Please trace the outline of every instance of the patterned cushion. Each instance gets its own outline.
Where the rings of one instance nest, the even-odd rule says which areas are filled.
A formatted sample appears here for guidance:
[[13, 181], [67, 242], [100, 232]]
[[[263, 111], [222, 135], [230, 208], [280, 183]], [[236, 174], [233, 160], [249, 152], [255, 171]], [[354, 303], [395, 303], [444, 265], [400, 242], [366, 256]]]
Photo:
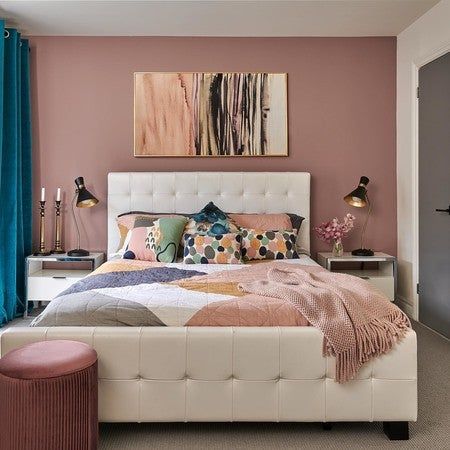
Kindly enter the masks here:
[[124, 246], [127, 242], [127, 236], [130, 231], [136, 226], [147, 226], [147, 224], [140, 225], [136, 225], [135, 222], [141, 220], [152, 220], [156, 219], [160, 217], [184, 217], [183, 215], [177, 214], [152, 213], [148, 212], [134, 211], [124, 213], [117, 216], [116, 221], [118, 226], [120, 238], [118, 249], [118, 253], [123, 253], [125, 250]]
[[210, 236], [204, 235], [198, 235], [184, 234], [184, 264], [238, 264], [242, 262], [240, 252], [242, 239], [240, 234], [232, 233], [227, 234]]
[[181, 237], [187, 220], [185, 217], [160, 217], [148, 226], [140, 226], [133, 229], [128, 246], [123, 256], [124, 259], [135, 259], [148, 261], [171, 262], [175, 262]]
[[241, 228], [242, 240], [241, 252], [244, 261], [267, 259], [290, 259], [299, 258], [295, 248], [295, 244], [297, 237], [297, 232], [292, 230], [287, 230], [269, 231]]
[[213, 236], [219, 234], [235, 233], [239, 232], [238, 228], [229, 217], [212, 202], [209, 202], [201, 211], [191, 216], [189, 221], [186, 226], [185, 231], [186, 234], [193, 234]]

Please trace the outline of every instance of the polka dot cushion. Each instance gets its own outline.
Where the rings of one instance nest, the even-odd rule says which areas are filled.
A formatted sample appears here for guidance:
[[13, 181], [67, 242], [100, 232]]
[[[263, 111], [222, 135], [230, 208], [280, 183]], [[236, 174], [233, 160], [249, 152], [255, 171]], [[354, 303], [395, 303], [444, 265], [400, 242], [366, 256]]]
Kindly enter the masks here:
[[241, 228], [242, 242], [241, 252], [244, 261], [267, 259], [290, 259], [299, 258], [295, 249], [295, 245], [297, 237], [297, 232], [290, 230], [266, 231], [253, 229]]
[[210, 236], [186, 234], [184, 236], [184, 264], [239, 264], [242, 262], [241, 257], [241, 235], [234, 233]]

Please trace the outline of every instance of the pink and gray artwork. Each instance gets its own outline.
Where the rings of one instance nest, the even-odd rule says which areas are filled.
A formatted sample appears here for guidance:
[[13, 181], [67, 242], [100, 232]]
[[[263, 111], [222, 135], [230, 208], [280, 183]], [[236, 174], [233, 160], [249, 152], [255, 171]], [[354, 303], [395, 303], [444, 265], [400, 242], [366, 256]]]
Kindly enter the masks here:
[[256, 73], [135, 73], [135, 89], [134, 146], [135, 156], [288, 156], [287, 132], [287, 91], [286, 74]]

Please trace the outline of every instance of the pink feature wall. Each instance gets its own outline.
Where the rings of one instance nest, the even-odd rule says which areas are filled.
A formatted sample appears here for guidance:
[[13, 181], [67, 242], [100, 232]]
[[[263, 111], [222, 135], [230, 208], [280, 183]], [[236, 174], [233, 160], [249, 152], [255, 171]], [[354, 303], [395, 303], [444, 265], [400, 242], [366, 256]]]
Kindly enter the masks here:
[[[58, 186], [63, 187], [65, 202], [65, 247], [75, 247], [75, 234], [69, 211], [75, 176], [84, 175], [88, 187], [101, 201], [95, 208], [81, 210], [84, 228], [82, 232], [83, 246], [89, 249], [106, 249], [106, 219], [107, 173], [113, 171], [309, 171], [312, 175], [312, 225], [350, 211], [357, 217], [357, 224], [361, 225], [365, 213], [344, 203], [342, 197], [355, 187], [361, 175], [367, 175], [371, 180], [369, 187], [374, 209], [367, 233], [367, 244], [377, 250], [396, 254], [396, 193], [395, 116], [396, 38], [143, 38], [109, 37], [31, 37], [32, 57], [32, 95], [34, 142], [34, 189], [36, 199], [41, 185], [46, 187], [49, 201]], [[133, 158], [133, 75], [134, 71], [262, 71], [288, 72], [289, 158]], [[355, 232], [343, 245], [348, 249], [359, 247], [359, 233]], [[312, 237], [312, 251], [329, 250], [329, 245]], [[48, 247], [52, 242], [53, 221], [48, 220]]]

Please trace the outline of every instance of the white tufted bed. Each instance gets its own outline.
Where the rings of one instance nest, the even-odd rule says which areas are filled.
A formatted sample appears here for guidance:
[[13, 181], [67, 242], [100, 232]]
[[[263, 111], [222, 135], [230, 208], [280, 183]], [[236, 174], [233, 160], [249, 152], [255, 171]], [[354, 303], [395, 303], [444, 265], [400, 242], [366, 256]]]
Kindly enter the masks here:
[[[196, 421], [309, 421], [325, 422], [346, 421], [383, 421], [389, 437], [406, 437], [407, 422], [417, 420], [417, 404], [416, 334], [412, 331], [389, 353], [365, 365], [354, 381], [341, 385], [334, 381], [334, 359], [322, 356], [322, 333], [313, 327], [46, 327], [40, 328], [11, 328], [1, 335], [2, 354], [25, 343], [49, 339], [76, 339], [92, 345], [99, 353], [99, 416], [101, 421], [111, 422]], [[108, 179], [108, 256], [116, 252], [118, 240], [115, 218], [118, 214], [129, 211], [178, 212], [194, 212], [211, 200], [225, 211], [270, 213], [281, 212], [295, 213], [305, 217], [297, 244], [305, 253], [309, 253], [310, 216], [310, 175], [306, 173], [231, 173], [213, 172], [111, 173]]]
[[151, 173], [142, 172], [133, 173], [110, 173], [108, 179], [108, 256], [116, 252], [119, 241], [116, 220], [117, 215], [129, 211], [147, 211], [165, 213], [191, 213], [204, 207], [211, 200], [224, 211], [242, 213], [295, 213], [305, 218], [302, 224], [297, 244], [302, 251], [309, 254], [310, 244], [310, 174], [297, 172], [158, 172]]

